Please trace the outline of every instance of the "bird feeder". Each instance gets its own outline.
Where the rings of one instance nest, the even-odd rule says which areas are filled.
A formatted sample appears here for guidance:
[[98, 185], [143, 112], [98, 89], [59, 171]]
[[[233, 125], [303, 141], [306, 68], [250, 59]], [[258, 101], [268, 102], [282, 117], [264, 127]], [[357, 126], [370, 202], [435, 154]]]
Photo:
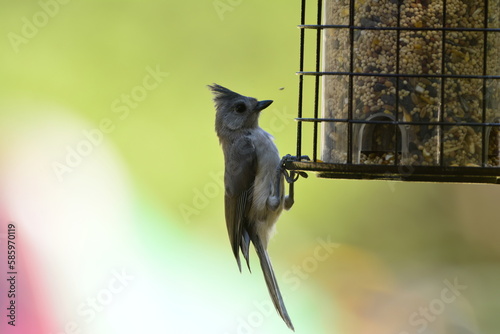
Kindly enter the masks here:
[[[285, 167], [293, 171], [313, 171], [326, 178], [371, 179], [392, 179], [414, 181], [500, 183], [500, 0], [318, 0], [314, 3], [302, 0], [300, 34], [299, 102], [298, 106], [297, 157], [307, 153], [312, 160], [286, 161]], [[307, 22], [311, 16], [315, 18], [315, 22]]]

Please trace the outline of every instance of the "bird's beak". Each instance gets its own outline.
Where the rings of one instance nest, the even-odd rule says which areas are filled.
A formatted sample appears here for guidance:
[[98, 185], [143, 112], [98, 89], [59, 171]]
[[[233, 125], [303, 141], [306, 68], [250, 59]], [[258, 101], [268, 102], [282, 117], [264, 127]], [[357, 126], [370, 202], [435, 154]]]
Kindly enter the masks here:
[[255, 109], [255, 111], [260, 111], [268, 107], [274, 101], [270, 100], [265, 100], [263, 101], [259, 101], [256, 106]]

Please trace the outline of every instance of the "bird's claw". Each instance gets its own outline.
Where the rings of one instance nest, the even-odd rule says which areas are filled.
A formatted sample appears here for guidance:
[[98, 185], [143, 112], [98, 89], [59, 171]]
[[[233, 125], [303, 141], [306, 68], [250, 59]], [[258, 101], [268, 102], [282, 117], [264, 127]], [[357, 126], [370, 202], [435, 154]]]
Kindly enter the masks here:
[[297, 181], [300, 176], [306, 178], [308, 177], [307, 173], [306, 173], [302, 171], [288, 171], [285, 166], [286, 162], [297, 162], [305, 160], [306, 161], [310, 161], [310, 158], [306, 155], [301, 156], [299, 157], [288, 154], [282, 158], [279, 165], [279, 171], [284, 177], [288, 184], [289, 183], [293, 183]]

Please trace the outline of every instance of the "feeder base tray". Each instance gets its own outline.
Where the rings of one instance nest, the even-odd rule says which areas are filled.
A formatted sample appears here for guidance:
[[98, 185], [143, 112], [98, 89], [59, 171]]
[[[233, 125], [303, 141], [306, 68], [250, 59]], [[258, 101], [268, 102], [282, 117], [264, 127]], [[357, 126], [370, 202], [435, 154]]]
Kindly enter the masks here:
[[315, 172], [319, 178], [350, 179], [370, 179], [426, 182], [465, 183], [477, 183], [500, 184], [500, 168], [468, 167], [449, 167], [427, 166], [402, 166], [343, 164], [338, 164], [318, 162], [300, 161], [287, 161], [285, 164], [286, 169], [290, 170], [310, 172]]

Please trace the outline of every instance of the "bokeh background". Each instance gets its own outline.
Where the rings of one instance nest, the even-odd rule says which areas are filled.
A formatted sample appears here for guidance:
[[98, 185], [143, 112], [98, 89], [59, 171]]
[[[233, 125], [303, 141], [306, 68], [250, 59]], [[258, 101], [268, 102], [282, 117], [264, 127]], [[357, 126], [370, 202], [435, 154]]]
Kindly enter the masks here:
[[[215, 82], [247, 95], [276, 101], [261, 116], [261, 126], [274, 135], [281, 154], [295, 153], [297, 91], [299, 2], [254, 0], [164, 1], [95, 1], [45, 0], [2, 2], [0, 14], [0, 277], [1, 333], [45, 334], [154, 333], [290, 333], [271, 305], [256, 257], [252, 255], [253, 273], [239, 273], [229, 247], [223, 215], [223, 158], [214, 130], [214, 110], [207, 84]], [[499, 186], [331, 180], [318, 179], [312, 175], [296, 184], [296, 205], [282, 215], [270, 251], [284, 298], [297, 333], [388, 334], [438, 333], [497, 333], [499, 327], [500, 231], [498, 207]], [[8, 326], [7, 239], [9, 223], [16, 227], [16, 326]]]

